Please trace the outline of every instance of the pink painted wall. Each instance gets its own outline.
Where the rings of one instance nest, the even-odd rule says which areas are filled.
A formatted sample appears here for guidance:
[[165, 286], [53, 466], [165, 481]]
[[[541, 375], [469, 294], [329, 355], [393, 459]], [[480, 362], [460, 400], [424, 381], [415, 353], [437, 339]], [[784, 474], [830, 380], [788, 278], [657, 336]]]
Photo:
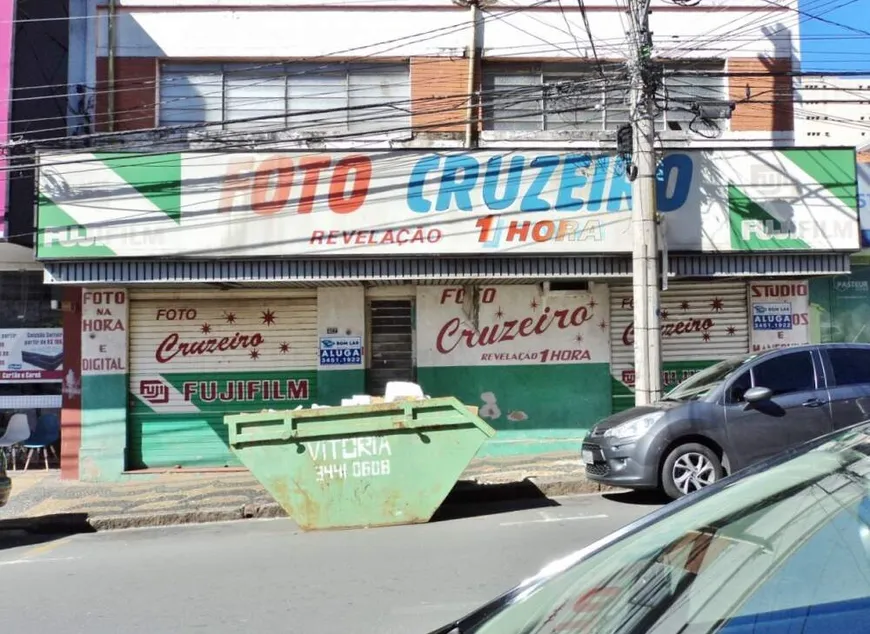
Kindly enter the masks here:
[[8, 201], [8, 171], [5, 148], [10, 136], [11, 98], [13, 55], [13, 42], [15, 30], [14, 24], [16, 0], [0, 0], [0, 237], [6, 237], [6, 213]]

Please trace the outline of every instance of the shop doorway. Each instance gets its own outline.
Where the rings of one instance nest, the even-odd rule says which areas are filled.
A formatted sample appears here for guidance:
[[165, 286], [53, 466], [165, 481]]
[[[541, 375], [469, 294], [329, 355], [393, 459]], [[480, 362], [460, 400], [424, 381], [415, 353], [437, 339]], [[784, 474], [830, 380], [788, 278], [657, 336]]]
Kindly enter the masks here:
[[414, 301], [409, 299], [368, 300], [369, 344], [369, 359], [367, 375], [367, 393], [377, 396], [384, 394], [387, 383], [391, 381], [416, 381], [416, 369], [414, 319]]

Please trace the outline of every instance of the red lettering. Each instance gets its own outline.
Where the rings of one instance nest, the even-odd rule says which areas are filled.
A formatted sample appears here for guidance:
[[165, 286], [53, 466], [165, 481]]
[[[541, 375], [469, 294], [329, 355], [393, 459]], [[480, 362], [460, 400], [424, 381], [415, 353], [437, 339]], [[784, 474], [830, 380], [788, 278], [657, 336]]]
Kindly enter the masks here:
[[300, 161], [299, 169], [304, 172], [301, 195], [298, 207], [298, 213], [303, 214], [311, 213], [316, 195], [316, 190], [319, 183], [320, 175], [321, 171], [329, 167], [331, 160], [327, 157], [310, 157]]
[[511, 221], [509, 224], [506, 239], [506, 241], [510, 242], [518, 240], [523, 241], [527, 240], [531, 223], [528, 221], [519, 222], [515, 221]]
[[[372, 164], [370, 158], [364, 155], [355, 155], [339, 160], [333, 173], [328, 196], [328, 202], [331, 210], [336, 213], [345, 214], [354, 212], [362, 206], [367, 195], [372, 173]], [[353, 189], [347, 194], [347, 181], [353, 171], [354, 177]]]
[[[279, 155], [267, 159], [262, 162], [255, 175], [251, 198], [251, 206], [255, 213], [266, 215], [274, 213], [283, 209], [289, 199], [292, 182], [293, 167], [291, 159], [287, 156]], [[272, 192], [272, 185], [274, 179], [276, 183]]]
[[459, 318], [453, 318], [443, 325], [436, 339], [436, 347], [441, 354], [448, 354], [457, 347], [460, 341], [456, 340], [448, 347], [445, 342], [445, 338], [454, 336], [459, 329], [461, 322]]
[[263, 336], [258, 333], [251, 335], [243, 335], [237, 332], [232, 337], [214, 338], [190, 341], [181, 341], [178, 333], [171, 333], [160, 343], [155, 353], [155, 359], [160, 363], [168, 363], [177, 357], [200, 356], [224, 351], [228, 349], [249, 348], [255, 348], [261, 346], [264, 342]]
[[320, 230], [316, 230], [312, 232], [312, 235], [310, 240], [310, 244], [322, 244], [324, 237], [324, 231]]
[[534, 224], [532, 234], [533, 240], [537, 242], [544, 242], [551, 239], [555, 231], [555, 226], [554, 222], [548, 220], [546, 221], [540, 221]]

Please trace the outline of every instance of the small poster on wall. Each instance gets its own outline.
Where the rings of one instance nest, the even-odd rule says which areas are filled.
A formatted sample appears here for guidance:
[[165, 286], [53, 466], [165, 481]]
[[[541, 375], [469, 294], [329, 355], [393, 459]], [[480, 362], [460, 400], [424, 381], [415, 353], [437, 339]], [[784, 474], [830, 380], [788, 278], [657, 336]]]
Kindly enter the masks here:
[[750, 302], [751, 352], [757, 352], [770, 349], [795, 346], [809, 343], [809, 290], [807, 281], [764, 282], [754, 282], [749, 285]]
[[320, 338], [320, 366], [337, 365], [361, 365], [363, 361], [363, 352], [362, 337], [354, 336], [329, 336]]
[[63, 377], [63, 337], [62, 329], [0, 329], [0, 383], [61, 381]]

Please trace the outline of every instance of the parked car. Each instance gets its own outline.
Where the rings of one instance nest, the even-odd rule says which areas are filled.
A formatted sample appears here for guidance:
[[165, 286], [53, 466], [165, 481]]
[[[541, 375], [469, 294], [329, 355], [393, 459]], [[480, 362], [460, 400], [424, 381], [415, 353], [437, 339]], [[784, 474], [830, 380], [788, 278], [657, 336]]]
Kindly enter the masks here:
[[870, 418], [870, 344], [823, 344], [778, 349], [724, 360], [689, 378], [669, 392], [661, 402], [620, 412], [597, 423], [584, 440], [581, 450], [587, 478], [604, 484], [634, 489], [660, 489], [674, 499], [706, 486], [788, 448]]
[[11, 481], [8, 477], [6, 470], [6, 455], [4, 451], [0, 450], [0, 507], [3, 507], [7, 503], [11, 493], [12, 486]]
[[870, 627], [870, 425], [864, 424], [805, 444], [665, 506], [596, 543], [555, 562], [500, 597], [432, 634], [705, 634], [866, 633]]

